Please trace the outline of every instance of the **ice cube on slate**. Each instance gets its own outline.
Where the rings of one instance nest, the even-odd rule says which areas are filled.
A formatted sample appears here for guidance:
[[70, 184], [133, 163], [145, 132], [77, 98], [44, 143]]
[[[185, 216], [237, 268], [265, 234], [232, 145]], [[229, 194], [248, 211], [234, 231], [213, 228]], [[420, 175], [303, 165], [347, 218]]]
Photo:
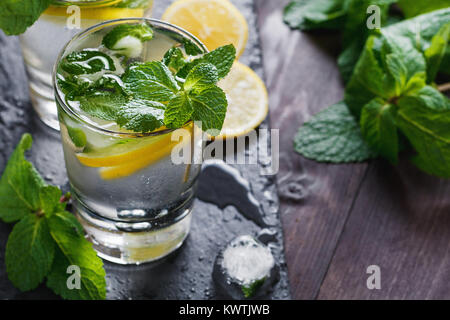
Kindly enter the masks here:
[[242, 299], [265, 295], [279, 278], [279, 270], [270, 249], [250, 235], [245, 235], [236, 238], [229, 242], [225, 248], [220, 251], [216, 259], [213, 272], [213, 278], [217, 285], [224, 293], [234, 299]]

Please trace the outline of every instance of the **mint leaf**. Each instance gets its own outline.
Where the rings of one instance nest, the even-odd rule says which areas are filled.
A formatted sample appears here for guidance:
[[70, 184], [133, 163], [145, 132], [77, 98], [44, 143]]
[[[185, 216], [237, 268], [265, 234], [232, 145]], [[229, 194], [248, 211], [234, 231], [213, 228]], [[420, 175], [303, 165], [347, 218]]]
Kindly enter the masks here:
[[35, 212], [40, 208], [40, 199], [37, 191], [46, 184], [34, 168], [32, 164], [27, 161], [24, 156], [25, 151], [31, 148], [32, 142], [31, 134], [24, 134], [15, 150], [11, 156], [0, 180], [0, 218], [6, 222], [13, 222], [18, 220], [30, 213]]
[[60, 189], [56, 187], [52, 186], [44, 186], [39, 189], [40, 207], [41, 211], [48, 217], [54, 213], [55, 211], [64, 210], [65, 204], [61, 204], [59, 201], [61, 197], [62, 193]]
[[139, 24], [122, 24], [115, 27], [104, 36], [102, 43], [105, 47], [111, 50], [118, 51], [118, 53], [126, 56], [132, 58], [138, 57], [142, 53], [143, 47], [142, 43], [151, 40], [153, 37], [153, 31], [149, 25], [145, 23]]
[[218, 86], [213, 86], [199, 92], [191, 92], [189, 98], [191, 99], [194, 110], [192, 117], [194, 121], [202, 121], [202, 131], [212, 130], [216, 131], [210, 135], [218, 135], [222, 128], [226, 113], [228, 104], [225, 93]]
[[430, 47], [424, 52], [425, 57], [427, 61], [427, 82], [432, 83], [435, 79], [438, 72], [440, 68], [446, 52], [450, 38], [450, 22], [442, 27], [436, 35], [432, 38]]
[[154, 131], [164, 125], [164, 112], [165, 106], [162, 104], [154, 101], [136, 100], [132, 100], [121, 107], [117, 114], [116, 121], [119, 125], [133, 131], [142, 133]]
[[415, 1], [407, 0], [398, 0], [398, 4], [404, 13], [407, 18], [413, 17], [419, 15], [429, 12], [434, 11], [439, 9], [448, 8], [450, 5], [448, 0], [413, 0]]
[[244, 286], [241, 288], [245, 298], [249, 298], [254, 297], [259, 289], [260, 288], [261, 288], [266, 280], [266, 277], [263, 278], [255, 281], [252, 284]]
[[23, 217], [14, 227], [8, 239], [5, 257], [8, 276], [12, 283], [18, 288], [23, 291], [34, 289], [39, 285], [50, 270], [54, 257], [55, 245], [53, 240], [50, 236], [46, 219], [42, 216], [30, 214]]
[[179, 70], [183, 68], [186, 64], [187, 63], [182, 51], [178, 48], [171, 48], [165, 54], [162, 62], [168, 67], [173, 74], [177, 74]]
[[216, 84], [219, 80], [218, 72], [216, 67], [209, 63], [200, 63], [195, 67], [191, 70], [186, 79], [184, 85], [184, 90], [189, 91], [193, 89], [200, 91], [211, 86]]
[[393, 105], [379, 98], [376, 98], [362, 108], [360, 124], [363, 137], [371, 148], [380, 155], [391, 161], [395, 165], [398, 161], [399, 146], [396, 123], [396, 107]]
[[180, 89], [173, 75], [164, 63], [156, 61], [138, 64], [134, 64], [128, 68], [122, 77], [125, 87], [129, 93], [133, 95], [135, 98], [152, 101], [161, 102], [166, 102], [166, 103], [176, 95]]
[[213, 51], [208, 53], [202, 57], [194, 60], [186, 65], [178, 72], [177, 76], [182, 78], [186, 78], [189, 73], [193, 68], [199, 64], [204, 63], [209, 63], [213, 65], [217, 68], [219, 79], [224, 78], [229, 72], [235, 60], [236, 56], [236, 49], [232, 44], [224, 46], [218, 48]]
[[[73, 215], [67, 212], [61, 212], [48, 217], [48, 223], [50, 228], [50, 232], [58, 247], [56, 251], [55, 258], [51, 271], [47, 278], [47, 286], [51, 288], [55, 293], [66, 299], [105, 299], [106, 295], [106, 289], [105, 272], [102, 261], [93, 249], [92, 244], [85, 239], [80, 224]], [[67, 280], [67, 269], [71, 264], [79, 267], [81, 271], [81, 288], [69, 290], [66, 284]]]
[[184, 37], [182, 41], [186, 54], [189, 55], [194, 56], [199, 55], [203, 53], [202, 49], [200, 48], [189, 39], [185, 38]]
[[37, 20], [40, 16], [51, 4], [52, 0], [2, 0], [0, 3], [0, 28], [8, 35], [18, 35], [22, 33]]
[[295, 150], [307, 158], [323, 162], [341, 163], [348, 162], [358, 162], [367, 160], [375, 157], [376, 153], [369, 148], [362, 136], [358, 123], [350, 112], [345, 103], [340, 102], [320, 112], [302, 126], [299, 130], [294, 141]]
[[356, 66], [352, 77], [345, 91], [345, 101], [352, 112], [354, 114], [359, 118], [361, 108], [374, 98], [377, 97], [381, 97], [387, 100], [393, 96], [393, 92], [389, 92], [388, 83], [386, 83], [388, 79], [387, 72], [380, 65], [373, 49], [375, 41], [375, 37], [370, 37], [367, 42], [364, 50]]
[[369, 37], [364, 50], [355, 68], [354, 72], [345, 92], [345, 101], [354, 114], [359, 117], [362, 107], [377, 97], [387, 100], [399, 97], [411, 91], [418, 90], [425, 85], [426, 77], [426, 64], [423, 55], [412, 46], [408, 39], [388, 34], [378, 37], [373, 36]]
[[[415, 48], [422, 53], [430, 47], [432, 39], [439, 31], [442, 27], [448, 23], [450, 19], [450, 8], [447, 8], [420, 15], [414, 18], [403, 21], [387, 27], [381, 30], [383, 35], [389, 35], [404, 42], [406, 41], [410, 43], [407, 45]], [[446, 52], [441, 64], [440, 70], [441, 72], [450, 73], [450, 48], [447, 48]]]
[[[450, 111], [448, 99], [442, 96], [442, 99], [448, 100], [445, 104], [447, 108], [436, 105], [429, 105], [429, 101], [435, 101], [436, 98], [429, 99], [416, 96], [408, 96], [399, 100], [398, 104], [399, 106], [397, 121], [399, 128], [406, 137], [417, 152], [417, 154], [411, 161], [422, 170], [430, 174], [446, 178], [450, 178]], [[433, 89], [429, 87], [428, 91], [431, 92]]]
[[70, 138], [76, 147], [81, 148], [85, 147], [87, 144], [87, 138], [85, 133], [82, 129], [78, 128], [74, 128], [67, 125], [66, 126], [67, 130]]
[[97, 92], [89, 94], [82, 96], [78, 96], [73, 98], [74, 101], [79, 101], [80, 105], [80, 109], [92, 116], [100, 119], [114, 121], [121, 106], [122, 106], [128, 102], [127, 98], [115, 92], [103, 91], [97, 91]]
[[344, 28], [342, 28], [343, 32], [343, 43], [344, 51], [338, 59], [338, 62], [340, 70], [345, 82], [348, 82], [351, 76], [353, 70], [364, 47], [365, 42], [370, 34], [376, 34], [379, 30], [372, 30], [367, 27], [368, 16], [367, 9], [372, 5], [376, 5], [380, 10], [381, 26], [385, 26], [389, 15], [388, 12], [391, 4], [396, 2], [398, 0], [348, 0], [344, 6], [346, 9], [346, 16]]
[[84, 50], [71, 53], [64, 58], [60, 64], [60, 68], [71, 75], [92, 74], [104, 70], [115, 71], [116, 69], [114, 62], [110, 56], [100, 51], [92, 49], [84, 49]]
[[192, 104], [190, 100], [187, 96], [185, 92], [181, 92], [171, 100], [167, 106], [164, 115], [164, 121], [165, 125], [169, 128], [179, 128], [183, 126], [187, 121], [191, 119], [192, 114], [194, 110]]
[[297, 0], [289, 3], [284, 10], [284, 21], [292, 28], [298, 28], [302, 30], [309, 30], [319, 28], [331, 28], [333, 29], [341, 27], [343, 24], [346, 13], [345, 5], [345, 1], [339, 0], [317, 0], [313, 1], [303, 0]]

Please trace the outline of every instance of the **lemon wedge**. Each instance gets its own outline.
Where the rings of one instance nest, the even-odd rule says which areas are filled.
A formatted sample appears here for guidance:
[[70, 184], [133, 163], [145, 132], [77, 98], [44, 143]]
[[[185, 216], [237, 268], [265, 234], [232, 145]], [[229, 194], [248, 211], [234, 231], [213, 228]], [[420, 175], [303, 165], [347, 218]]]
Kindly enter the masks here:
[[265, 85], [258, 75], [252, 69], [237, 61], [233, 65], [229, 74], [222, 80], [218, 84], [224, 91], [227, 95], [228, 105], [227, 111], [223, 127], [220, 135], [214, 138], [217, 139], [232, 138], [246, 134], [260, 125], [266, 117], [268, 113], [268, 94]]
[[248, 39], [248, 25], [244, 17], [234, 5], [227, 0], [180, 0], [173, 3], [164, 13], [162, 19], [185, 29], [200, 39], [206, 46], [211, 51], [218, 47], [232, 43], [236, 47], [237, 55], [237, 59], [243, 53]]

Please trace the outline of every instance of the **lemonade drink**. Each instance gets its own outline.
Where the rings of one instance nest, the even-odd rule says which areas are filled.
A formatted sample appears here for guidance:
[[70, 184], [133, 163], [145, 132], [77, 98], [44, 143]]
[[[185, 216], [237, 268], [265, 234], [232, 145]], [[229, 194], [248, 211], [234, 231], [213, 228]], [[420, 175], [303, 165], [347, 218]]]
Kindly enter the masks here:
[[[176, 48], [185, 54], [185, 43], [195, 47], [199, 55], [206, 53], [206, 49], [198, 40], [179, 28], [159, 21], [147, 19], [145, 23], [152, 28], [152, 40], [140, 43], [124, 35], [119, 42], [120, 50], [115, 52], [103, 47], [105, 36], [119, 25], [135, 25], [141, 21], [131, 19], [106, 23], [93, 27], [78, 35], [66, 46], [58, 59], [54, 73], [55, 89], [65, 160], [77, 214], [95, 248], [103, 258], [117, 263], [128, 264], [152, 261], [168, 254], [180, 246], [189, 232], [196, 182], [201, 167], [202, 147], [202, 135], [192, 121], [188, 121], [178, 129], [169, 129], [162, 127], [144, 132], [137, 132], [117, 124], [121, 121], [104, 120], [109, 118], [104, 113], [116, 101], [109, 88], [122, 88], [124, 71], [130, 64], [148, 61], [160, 61], [169, 49]], [[103, 85], [102, 89], [90, 89], [78, 97], [66, 88], [75, 77], [78, 85], [86, 81], [90, 86], [106, 79], [113, 79], [113, 86]], [[172, 159], [174, 148], [189, 153], [190, 161], [176, 165]], [[80, 52], [96, 53], [93, 57], [71, 63], [73, 57], [80, 57]], [[101, 99], [105, 94], [113, 99], [108, 104]], [[100, 60], [103, 70], [92, 70]], [[145, 38], [145, 30], [138, 35]], [[89, 101], [84, 100], [87, 96], [91, 97]], [[94, 107], [97, 113], [92, 113]]]

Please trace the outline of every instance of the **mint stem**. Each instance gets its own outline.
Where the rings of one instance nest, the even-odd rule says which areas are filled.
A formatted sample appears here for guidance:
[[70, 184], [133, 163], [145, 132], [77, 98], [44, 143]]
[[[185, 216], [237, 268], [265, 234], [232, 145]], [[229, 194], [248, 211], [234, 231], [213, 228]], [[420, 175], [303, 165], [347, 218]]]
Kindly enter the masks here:
[[71, 193], [69, 192], [68, 191], [65, 195], [60, 198], [59, 202], [62, 203], [70, 201], [71, 197]]
[[437, 87], [440, 92], [445, 92], [450, 90], [450, 82], [440, 85]]

